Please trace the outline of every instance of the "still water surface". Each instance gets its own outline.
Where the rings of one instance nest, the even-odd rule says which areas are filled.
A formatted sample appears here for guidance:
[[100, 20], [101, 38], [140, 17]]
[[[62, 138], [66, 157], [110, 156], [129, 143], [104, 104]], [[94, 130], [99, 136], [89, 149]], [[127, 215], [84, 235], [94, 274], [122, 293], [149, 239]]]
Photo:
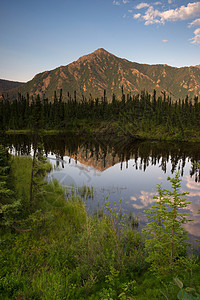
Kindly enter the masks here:
[[[122, 208], [126, 213], [131, 212], [139, 218], [139, 228], [145, 227], [146, 220], [143, 211], [149, 209], [154, 202], [153, 197], [156, 193], [156, 185], [162, 183], [163, 188], [170, 189], [170, 184], [167, 180], [168, 176], [173, 177], [175, 171], [180, 171], [182, 180], [181, 191], [188, 191], [189, 195], [185, 197], [192, 202], [189, 206], [187, 211], [194, 221], [185, 226], [188, 231], [191, 239], [198, 238], [200, 241], [200, 215], [198, 215], [198, 209], [200, 209], [200, 180], [199, 169], [194, 167], [193, 162], [200, 162], [200, 144], [153, 142], [143, 142], [125, 143], [119, 140], [114, 142], [94, 139], [89, 140], [83, 137], [67, 136], [44, 136], [43, 141], [46, 154], [54, 167], [48, 177], [49, 180], [55, 178], [65, 187], [68, 193], [73, 185], [75, 192], [79, 189], [77, 188], [85, 185], [93, 188], [94, 192], [94, 196], [85, 200], [87, 210], [91, 213], [99, 210], [103, 207], [107, 196], [112, 206], [116, 203], [119, 208], [119, 200], [122, 199]], [[31, 153], [31, 148], [32, 140], [31, 136], [10, 136], [5, 138], [4, 142], [10, 149], [14, 153], [22, 155]]]

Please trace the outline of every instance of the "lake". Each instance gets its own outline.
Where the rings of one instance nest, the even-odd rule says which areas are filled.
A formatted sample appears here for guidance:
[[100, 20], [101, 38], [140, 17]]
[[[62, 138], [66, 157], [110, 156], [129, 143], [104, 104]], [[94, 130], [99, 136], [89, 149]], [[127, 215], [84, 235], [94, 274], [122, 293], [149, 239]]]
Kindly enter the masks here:
[[[200, 215], [198, 215], [198, 209], [200, 209], [200, 174], [199, 169], [192, 163], [200, 161], [200, 145], [196, 144], [169, 142], [145, 141], [126, 142], [119, 139], [112, 141], [112, 139], [106, 141], [101, 138], [90, 138], [82, 136], [62, 135], [44, 136], [43, 141], [45, 152], [53, 166], [52, 170], [48, 176], [48, 180], [55, 178], [66, 188], [66, 193], [74, 192], [80, 195], [80, 187], [84, 186], [89, 187], [93, 195], [84, 198], [86, 209], [91, 213], [101, 211], [107, 198], [113, 208], [115, 203], [117, 209], [121, 208], [127, 214], [131, 213], [139, 219], [139, 229], [143, 228], [147, 220], [146, 219], [143, 211], [149, 209], [154, 202], [153, 197], [156, 193], [156, 185], [161, 183], [164, 188], [170, 189], [170, 184], [167, 180], [168, 175], [173, 178], [175, 171], [180, 171], [182, 180], [181, 191], [186, 191], [190, 193], [185, 197], [192, 202], [189, 206], [187, 211], [194, 221], [189, 223], [185, 226], [189, 234], [190, 240], [200, 239]], [[32, 139], [31, 135], [11, 135], [0, 137], [4, 144], [9, 147], [11, 153], [19, 155], [30, 155], [32, 147]]]

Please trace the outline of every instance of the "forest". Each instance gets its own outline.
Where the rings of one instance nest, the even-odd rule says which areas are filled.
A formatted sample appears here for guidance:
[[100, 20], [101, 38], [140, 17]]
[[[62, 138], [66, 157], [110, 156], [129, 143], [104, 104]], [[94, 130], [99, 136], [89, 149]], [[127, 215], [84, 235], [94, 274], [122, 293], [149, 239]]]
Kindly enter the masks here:
[[103, 300], [130, 299], [200, 299], [200, 259], [199, 252], [194, 250], [188, 242], [188, 234], [182, 225], [193, 221], [188, 218], [186, 211], [190, 204], [185, 197], [187, 193], [182, 191], [180, 175], [178, 171], [168, 178], [171, 188], [167, 190], [157, 184], [157, 191], [154, 197], [155, 203], [149, 210], [144, 212], [148, 220], [147, 227], [141, 232], [137, 230], [137, 222], [115, 206], [111, 206], [108, 196], [101, 211], [88, 215], [82, 196], [89, 187], [85, 187], [77, 196], [72, 191], [66, 195], [64, 188], [55, 180], [48, 182], [45, 177], [52, 167], [45, 157], [48, 145], [43, 142], [43, 131], [70, 132], [74, 134], [100, 134], [117, 137], [123, 137], [129, 140], [153, 138], [185, 141], [200, 138], [199, 126], [200, 118], [200, 105], [196, 96], [192, 101], [187, 98], [175, 102], [164, 94], [157, 97], [155, 90], [152, 96], [144, 91], [137, 95], [125, 95], [122, 86], [122, 98], [117, 100], [114, 94], [110, 102], [105, 91], [101, 99], [76, 99], [76, 92], [64, 103], [61, 89], [58, 97], [55, 91], [54, 101], [26, 96], [18, 95], [18, 99], [11, 102], [4, 99], [0, 102], [0, 125], [1, 134], [12, 132], [32, 132], [32, 159], [29, 155], [13, 156], [9, 154], [7, 147], [0, 145], [0, 283], [0, 294], [2, 299], [99, 299]]
[[93, 99], [91, 94], [88, 98], [77, 99], [75, 90], [73, 97], [69, 94], [67, 101], [63, 101], [62, 90], [58, 93], [54, 92], [54, 96], [52, 102], [45, 98], [41, 99], [39, 95], [35, 98], [19, 94], [17, 99], [13, 101], [8, 101], [5, 97], [0, 103], [0, 131], [17, 130], [33, 130], [37, 127], [39, 129], [48, 130], [71, 131], [79, 133], [99, 133], [129, 137], [134, 138], [156, 139], [190, 141], [200, 141], [200, 104], [197, 96], [192, 99], [187, 98], [176, 101], [173, 100], [163, 92], [161, 95], [157, 96], [155, 89], [152, 95], [144, 91], [137, 95], [125, 94], [122, 85], [122, 95], [120, 99], [116, 99], [114, 93], [112, 99], [108, 99], [106, 95], [106, 90], [101, 98]]

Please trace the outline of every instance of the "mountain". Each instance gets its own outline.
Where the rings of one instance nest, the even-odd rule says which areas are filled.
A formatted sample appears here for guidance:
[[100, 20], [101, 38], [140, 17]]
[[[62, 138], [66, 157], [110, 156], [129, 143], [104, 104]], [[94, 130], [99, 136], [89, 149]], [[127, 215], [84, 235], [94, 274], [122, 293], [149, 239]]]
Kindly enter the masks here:
[[36, 75], [32, 80], [16, 89], [19, 92], [24, 93], [28, 92], [32, 95], [40, 94], [43, 98], [44, 95], [52, 100], [55, 90], [63, 89], [63, 98], [66, 99], [68, 92], [73, 96], [76, 89], [77, 94], [77, 98], [82, 98], [82, 94], [88, 98], [91, 93], [93, 97], [101, 97], [105, 88], [109, 100], [114, 92], [118, 98], [121, 97], [121, 88], [123, 84], [124, 93], [139, 93], [144, 89], [149, 92], [153, 92], [154, 88], [159, 93], [164, 91], [169, 95], [176, 99], [186, 97], [187, 93], [191, 98], [195, 95], [200, 95], [200, 69], [196, 67], [186, 67], [178, 68], [165, 65], [155, 65], [141, 64], [117, 57], [101, 48], [92, 53], [84, 56], [66, 66], [61, 66], [53, 70], [44, 72]]
[[22, 85], [23, 84], [25, 83], [12, 81], [1, 79], [0, 80], [0, 94], [4, 92], [8, 92], [10, 90], [18, 87]]
[[[85, 166], [85, 171], [87, 171], [87, 168], [90, 167], [94, 168], [97, 171], [102, 172], [118, 163], [122, 162], [122, 159], [117, 155], [119, 154], [114, 153], [111, 151], [107, 151], [106, 155], [104, 151], [99, 146], [98, 153], [96, 151], [95, 147], [92, 149], [88, 150], [86, 155], [85, 146], [81, 145], [77, 150], [76, 153], [71, 153], [67, 151], [65, 151], [65, 156], [68, 156], [79, 162], [84, 166]], [[82, 168], [81, 166], [80, 170], [83, 171]], [[125, 162], [125, 158], [124, 156], [124, 160]]]

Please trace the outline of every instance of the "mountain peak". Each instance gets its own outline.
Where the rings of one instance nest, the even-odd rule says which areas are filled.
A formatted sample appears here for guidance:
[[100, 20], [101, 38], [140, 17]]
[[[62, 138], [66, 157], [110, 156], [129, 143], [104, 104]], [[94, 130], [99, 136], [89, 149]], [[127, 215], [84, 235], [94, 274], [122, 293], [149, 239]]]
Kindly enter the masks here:
[[92, 61], [96, 59], [96, 57], [108, 56], [112, 56], [112, 54], [107, 51], [103, 48], [98, 48], [98, 49], [91, 53], [80, 57], [77, 61], [73, 62], [76, 64], [82, 63], [86, 61], [89, 62], [87, 61]]
[[83, 96], [87, 97], [91, 94], [95, 98], [103, 95], [105, 89], [109, 100], [114, 93], [119, 100], [121, 97], [121, 87], [123, 86], [125, 93], [137, 94], [142, 90], [152, 91], [155, 89], [158, 94], [165, 91], [176, 99], [183, 98], [187, 96], [192, 97], [195, 95], [200, 95], [200, 68], [196, 67], [191, 72], [190, 68], [175, 68], [164, 65], [151, 65], [135, 63], [118, 57], [107, 51], [102, 47], [89, 54], [82, 56], [77, 60], [66, 66], [60, 67], [48, 72], [44, 72], [35, 76], [33, 80], [26, 84], [18, 88], [18, 92], [29, 92], [30, 95], [45, 94], [46, 97], [52, 98], [52, 91], [63, 89], [63, 95], [73, 94], [76, 90], [77, 99]]
[[111, 54], [103, 48], [99, 48], [92, 53], [94, 54]]

